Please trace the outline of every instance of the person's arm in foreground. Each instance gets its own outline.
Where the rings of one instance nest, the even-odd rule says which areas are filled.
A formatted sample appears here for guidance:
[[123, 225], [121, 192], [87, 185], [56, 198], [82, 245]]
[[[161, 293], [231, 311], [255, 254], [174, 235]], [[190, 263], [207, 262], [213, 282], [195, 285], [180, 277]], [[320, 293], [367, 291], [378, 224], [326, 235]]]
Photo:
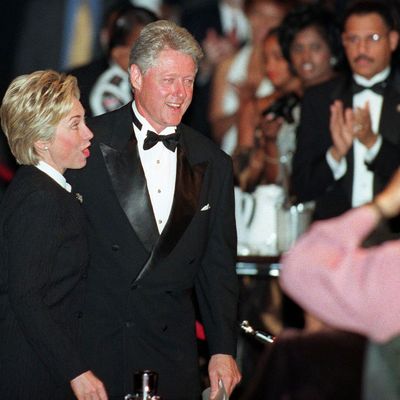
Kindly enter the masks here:
[[400, 171], [398, 171], [384, 191], [378, 195], [373, 203], [350, 211], [339, 217], [326, 221], [314, 223], [309, 232], [302, 236], [294, 246], [283, 258], [280, 282], [283, 290], [308, 311], [332, 326], [361, 333], [376, 341], [385, 341], [400, 333], [400, 319], [396, 317], [400, 314], [399, 294], [400, 290], [400, 241], [388, 241], [381, 245], [362, 249], [361, 244], [365, 238], [376, 226], [382, 217], [389, 218], [398, 214], [400, 209]]

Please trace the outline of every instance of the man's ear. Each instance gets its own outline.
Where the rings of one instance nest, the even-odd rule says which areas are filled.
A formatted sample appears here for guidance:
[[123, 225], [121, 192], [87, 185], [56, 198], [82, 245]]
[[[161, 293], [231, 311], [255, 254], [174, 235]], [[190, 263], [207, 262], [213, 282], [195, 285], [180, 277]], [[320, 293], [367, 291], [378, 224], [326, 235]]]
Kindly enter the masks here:
[[139, 91], [142, 85], [142, 74], [139, 68], [136, 64], [132, 64], [129, 69], [129, 71], [130, 81], [133, 88]]
[[397, 31], [393, 30], [389, 32], [389, 38], [390, 46], [393, 53], [396, 49], [398, 45], [399, 39], [399, 34]]

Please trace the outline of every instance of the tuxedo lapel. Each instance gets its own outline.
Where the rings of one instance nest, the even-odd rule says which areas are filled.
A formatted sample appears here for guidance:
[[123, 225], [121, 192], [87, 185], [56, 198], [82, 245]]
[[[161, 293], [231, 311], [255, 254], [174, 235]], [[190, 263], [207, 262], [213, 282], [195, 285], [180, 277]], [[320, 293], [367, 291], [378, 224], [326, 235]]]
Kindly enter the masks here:
[[400, 76], [396, 73], [393, 78], [389, 82], [385, 90], [384, 97], [381, 114], [379, 128], [379, 132], [384, 138], [389, 140], [395, 144], [399, 144], [399, 136], [397, 127], [398, 127], [400, 120], [400, 114], [399, 110], [400, 104]]
[[174, 197], [172, 208], [168, 221], [149, 259], [135, 280], [141, 279], [143, 275], [155, 266], [160, 259], [165, 259], [170, 253], [176, 245], [192, 220], [198, 208], [199, 201], [205, 173], [208, 163], [207, 161], [191, 165], [187, 156], [187, 152], [184, 146], [180, 145], [177, 149], [177, 170]]
[[138, 153], [136, 140], [132, 138], [121, 152], [103, 143], [99, 144], [116, 195], [130, 223], [146, 250], [150, 253], [158, 239], [159, 235], [154, 216], [143, 170]]

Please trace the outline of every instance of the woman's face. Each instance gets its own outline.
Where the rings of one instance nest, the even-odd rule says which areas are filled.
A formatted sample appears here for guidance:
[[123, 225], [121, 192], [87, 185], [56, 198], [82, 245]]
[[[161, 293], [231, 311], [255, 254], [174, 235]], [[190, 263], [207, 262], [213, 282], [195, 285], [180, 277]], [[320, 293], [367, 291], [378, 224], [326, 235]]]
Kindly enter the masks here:
[[265, 69], [265, 74], [276, 88], [280, 88], [292, 78], [292, 75], [290, 71], [289, 64], [283, 56], [281, 50], [278, 39], [276, 35], [267, 38], [264, 42], [264, 46], [263, 51], [264, 51]]
[[296, 35], [290, 48], [290, 57], [294, 68], [297, 74], [305, 87], [320, 83], [333, 77], [334, 71], [331, 61], [332, 55], [328, 45], [315, 27], [308, 27], [300, 32]]
[[90, 155], [89, 148], [93, 134], [85, 124], [84, 115], [84, 110], [79, 100], [75, 97], [73, 100], [73, 107], [69, 114], [58, 123], [54, 138], [51, 142], [47, 143], [39, 141], [37, 145], [40, 149], [41, 159], [63, 174], [66, 169], [77, 169], [85, 166], [87, 157]]

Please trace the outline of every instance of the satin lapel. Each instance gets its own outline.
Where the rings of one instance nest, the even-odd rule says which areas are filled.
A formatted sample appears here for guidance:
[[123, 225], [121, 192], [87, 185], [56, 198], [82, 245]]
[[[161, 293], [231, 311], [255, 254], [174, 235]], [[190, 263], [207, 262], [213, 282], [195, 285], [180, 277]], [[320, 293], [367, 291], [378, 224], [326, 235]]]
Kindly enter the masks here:
[[201, 190], [205, 173], [208, 163], [207, 161], [195, 165], [191, 165], [184, 150], [178, 145], [177, 152], [177, 171], [174, 198], [170, 215], [167, 223], [148, 261], [135, 280], [141, 279], [143, 275], [155, 266], [158, 260], [163, 259], [169, 254], [176, 245], [192, 220], [198, 208]]
[[138, 153], [136, 140], [129, 140], [127, 145], [121, 152], [103, 143], [99, 145], [104, 158], [107, 169], [111, 179], [114, 190], [125, 213], [131, 225], [145, 248], [148, 252], [152, 251], [159, 235], [154, 216], [143, 170]]
[[395, 144], [399, 144], [399, 139], [398, 128], [400, 121], [400, 76], [397, 75], [390, 81], [385, 90], [384, 97], [381, 114], [379, 128], [379, 132], [381, 135]]

